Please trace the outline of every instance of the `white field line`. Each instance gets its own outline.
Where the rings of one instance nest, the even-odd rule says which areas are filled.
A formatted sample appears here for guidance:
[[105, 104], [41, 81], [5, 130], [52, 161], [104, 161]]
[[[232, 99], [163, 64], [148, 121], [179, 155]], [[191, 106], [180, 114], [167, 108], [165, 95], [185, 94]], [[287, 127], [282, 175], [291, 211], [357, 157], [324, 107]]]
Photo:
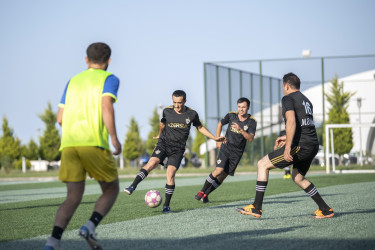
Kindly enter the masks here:
[[[26, 201], [46, 199], [65, 197], [66, 195], [66, 187], [57, 187], [53, 188], [49, 187], [50, 188], [32, 189], [14, 190], [4, 191], [0, 191], [0, 204]], [[136, 191], [154, 189], [160, 189], [164, 190], [165, 184], [166, 183], [165, 179], [147, 178], [139, 184]], [[200, 176], [196, 177], [176, 177], [176, 187], [188, 186], [195, 185], [203, 185], [206, 178], [206, 176]], [[240, 181], [253, 180], [257, 179], [255, 174], [250, 175], [236, 175], [232, 177], [230, 176], [224, 181], [228, 183]], [[100, 194], [101, 192], [99, 185], [96, 183], [91, 184], [87, 184], [85, 188], [85, 195]], [[121, 191], [132, 183], [128, 181], [126, 182], [122, 181], [120, 184], [120, 192]], [[272, 175], [271, 178], [282, 178], [282, 175]]]

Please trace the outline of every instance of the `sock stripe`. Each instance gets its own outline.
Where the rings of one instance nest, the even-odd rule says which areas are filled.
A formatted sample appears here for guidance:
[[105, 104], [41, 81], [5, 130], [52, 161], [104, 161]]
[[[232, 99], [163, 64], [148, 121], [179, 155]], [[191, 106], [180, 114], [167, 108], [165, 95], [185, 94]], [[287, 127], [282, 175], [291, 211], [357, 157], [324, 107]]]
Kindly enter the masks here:
[[145, 178], [146, 178], [146, 176], [143, 172], [139, 172], [138, 175], [142, 180]]
[[215, 181], [212, 177], [211, 179], [211, 175], [209, 175], [206, 180], [210, 183], [211, 183], [211, 184], [215, 182]]
[[317, 189], [315, 187], [308, 192], [307, 193], [309, 196], [310, 197], [314, 196], [317, 192], [318, 193]]
[[173, 194], [174, 190], [174, 189], [165, 188], [165, 193], [168, 194]]
[[256, 191], [263, 192], [265, 192], [266, 188], [266, 186], [260, 185], [256, 185]]
[[215, 189], [216, 188], [220, 185], [215, 181], [212, 183], [212, 185]]

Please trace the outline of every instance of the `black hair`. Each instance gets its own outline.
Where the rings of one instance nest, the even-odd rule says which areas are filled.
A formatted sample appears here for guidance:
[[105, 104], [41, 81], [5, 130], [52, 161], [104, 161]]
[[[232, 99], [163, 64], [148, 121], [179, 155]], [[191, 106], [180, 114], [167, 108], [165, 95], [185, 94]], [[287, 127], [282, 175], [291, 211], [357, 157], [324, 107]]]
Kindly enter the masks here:
[[98, 43], [93, 43], [90, 45], [88, 47], [86, 51], [87, 56], [89, 61], [93, 63], [99, 64], [103, 64], [107, 63], [111, 55], [111, 51], [110, 47], [106, 44], [101, 42], [96, 42]]
[[250, 100], [248, 98], [242, 97], [237, 100], [237, 104], [240, 103], [246, 102], [247, 104], [248, 110], [250, 107]]
[[291, 86], [296, 89], [300, 89], [300, 78], [299, 80], [298, 76], [293, 73], [287, 73], [289, 74], [285, 74], [283, 78], [283, 84], [284, 84], [288, 83]]
[[178, 97], [182, 96], [184, 101], [186, 100], [186, 93], [182, 90], [177, 90], [173, 92], [172, 96]]

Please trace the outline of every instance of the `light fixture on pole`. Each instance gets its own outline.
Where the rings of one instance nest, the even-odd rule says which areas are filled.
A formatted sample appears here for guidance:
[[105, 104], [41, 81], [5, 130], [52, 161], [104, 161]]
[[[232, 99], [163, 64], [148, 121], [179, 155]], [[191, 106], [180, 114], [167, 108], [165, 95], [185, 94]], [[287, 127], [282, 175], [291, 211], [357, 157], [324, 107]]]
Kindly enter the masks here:
[[305, 58], [309, 58], [311, 55], [311, 50], [309, 49], [305, 50], [303, 50], [302, 53], [302, 57]]
[[363, 98], [359, 97], [357, 99], [357, 104], [359, 111], [359, 130], [360, 146], [359, 144], [360, 148], [360, 163], [361, 167], [363, 165], [362, 154], [362, 142], [361, 125], [361, 109], [360, 111], [361, 107], [362, 99]]

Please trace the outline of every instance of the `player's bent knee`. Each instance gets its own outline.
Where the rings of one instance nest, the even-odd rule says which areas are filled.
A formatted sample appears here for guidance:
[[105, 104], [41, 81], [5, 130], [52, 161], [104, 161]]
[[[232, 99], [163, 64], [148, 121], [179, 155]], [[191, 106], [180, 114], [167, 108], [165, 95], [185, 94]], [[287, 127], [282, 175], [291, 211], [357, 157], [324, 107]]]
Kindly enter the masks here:
[[155, 167], [157, 167], [160, 162], [160, 160], [158, 158], [154, 157], [152, 157], [149, 161], [143, 168], [144, 169], [148, 172], [152, 171]]
[[262, 158], [262, 159], [258, 161], [257, 166], [259, 170], [264, 169], [271, 169], [275, 168], [270, 161], [267, 155], [266, 156]]
[[77, 206], [81, 203], [82, 197], [83, 196], [79, 197], [74, 196], [70, 196], [65, 200], [64, 204], [66, 204], [68, 206], [79, 207]]
[[213, 175], [215, 178], [222, 174], [224, 171], [224, 170], [225, 169], [216, 167], [212, 174], [213, 174]]
[[297, 184], [298, 185], [300, 185], [305, 180], [304, 176], [300, 175], [293, 175], [292, 178], [293, 182]]

